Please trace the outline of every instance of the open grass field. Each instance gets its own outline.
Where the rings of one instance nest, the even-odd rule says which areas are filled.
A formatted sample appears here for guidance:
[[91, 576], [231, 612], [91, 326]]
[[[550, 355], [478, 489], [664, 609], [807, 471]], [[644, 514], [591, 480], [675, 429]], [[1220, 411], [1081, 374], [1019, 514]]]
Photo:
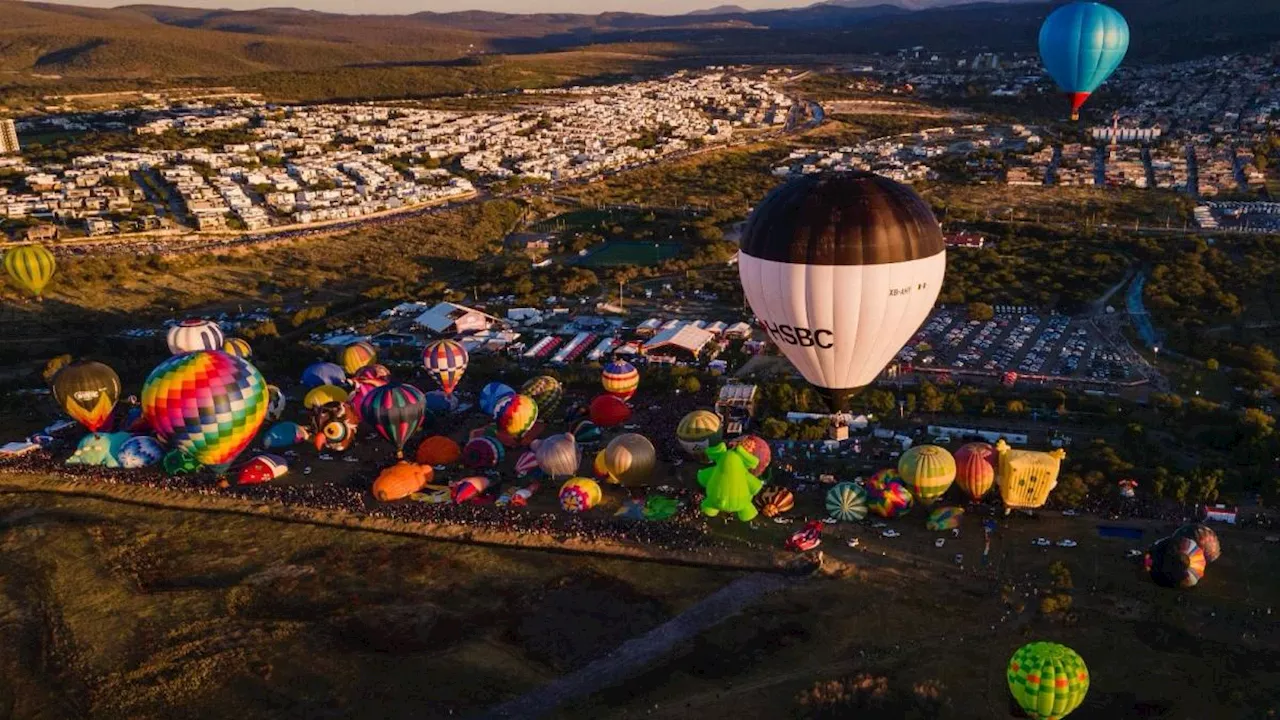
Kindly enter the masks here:
[[674, 243], [659, 243], [624, 241], [613, 241], [602, 244], [580, 259], [577, 264], [588, 267], [604, 267], [624, 265], [655, 265], [664, 260], [677, 256], [681, 251], [681, 245]]
[[[12, 718], [108, 717], [476, 717], [483, 709], [523, 695], [669, 620], [742, 574], [542, 552], [497, 550], [246, 517], [164, 510], [52, 494], [0, 494], [0, 704]], [[1251, 531], [1221, 530], [1224, 554], [1192, 592], [1156, 588], [1123, 552], [1139, 542], [1097, 538], [1094, 518], [1018, 517], [1003, 521], [993, 540], [990, 567], [981, 568], [979, 517], [965, 517], [961, 536], [936, 549], [918, 510], [893, 523], [904, 536], [885, 540], [864, 524], [831, 526], [822, 548], [838, 567], [827, 576], [798, 581], [720, 624], [677, 643], [674, 650], [621, 684], [603, 688], [551, 715], [566, 718], [697, 717], [731, 708], [736, 717], [1011, 718], [1003, 667], [1018, 644], [1048, 638], [1075, 647], [1091, 668], [1091, 693], [1073, 717], [1085, 720], [1263, 718], [1280, 706], [1280, 629], [1266, 611], [1280, 606], [1280, 548]], [[1059, 560], [1072, 576], [1070, 612], [1043, 615], [1036, 594], [1050, 589], [1048, 566]], [[712, 535], [774, 545], [795, 528], [763, 522], [753, 529], [716, 520]], [[1033, 548], [1035, 536], [1076, 538], [1077, 548]], [[1146, 527], [1145, 544], [1170, 529], [1158, 523], [1130, 523]], [[817, 513], [818, 500], [804, 496], [795, 513]], [[858, 550], [844, 546], [851, 535], [863, 540]]]

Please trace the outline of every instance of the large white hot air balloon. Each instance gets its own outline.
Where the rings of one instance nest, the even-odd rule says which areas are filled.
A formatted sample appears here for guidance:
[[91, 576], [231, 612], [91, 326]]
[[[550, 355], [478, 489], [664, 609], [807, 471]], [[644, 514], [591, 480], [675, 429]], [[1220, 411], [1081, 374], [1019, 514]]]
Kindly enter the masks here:
[[945, 247], [940, 226], [925, 201], [909, 187], [871, 173], [847, 172], [803, 176], [776, 189], [757, 206], [744, 230], [739, 258], [740, 277], [746, 298], [764, 330], [808, 382], [829, 391], [839, 405], [851, 391], [872, 382], [929, 315], [939, 293], [945, 272]]
[[172, 354], [176, 355], [199, 351], [223, 350], [224, 334], [218, 325], [212, 321], [199, 319], [188, 319], [170, 328], [167, 335], [167, 344]]

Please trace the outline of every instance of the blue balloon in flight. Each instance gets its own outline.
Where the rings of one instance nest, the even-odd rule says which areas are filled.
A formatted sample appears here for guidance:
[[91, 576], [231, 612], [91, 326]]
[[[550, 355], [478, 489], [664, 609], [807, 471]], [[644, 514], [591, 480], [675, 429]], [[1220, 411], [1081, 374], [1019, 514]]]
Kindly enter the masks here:
[[1129, 45], [1129, 27], [1123, 16], [1113, 8], [1096, 2], [1075, 2], [1059, 8], [1050, 14], [1043, 23], [1039, 36], [1039, 50], [1046, 71], [1071, 98], [1072, 120], [1078, 119], [1079, 109], [1091, 93], [1105, 81], [1121, 63]]

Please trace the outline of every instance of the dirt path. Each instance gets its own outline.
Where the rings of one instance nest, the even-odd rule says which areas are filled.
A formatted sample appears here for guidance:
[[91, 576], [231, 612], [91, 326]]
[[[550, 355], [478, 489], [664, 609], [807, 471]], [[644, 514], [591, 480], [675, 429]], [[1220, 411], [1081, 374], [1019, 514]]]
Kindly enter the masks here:
[[648, 633], [628, 641], [613, 652], [528, 694], [498, 706], [479, 716], [479, 720], [543, 717], [566, 702], [585, 697], [604, 688], [616, 685], [641, 671], [679, 644], [722, 622], [769, 594], [802, 581], [774, 574], [755, 573], [736, 580], [700, 601], [679, 615]]

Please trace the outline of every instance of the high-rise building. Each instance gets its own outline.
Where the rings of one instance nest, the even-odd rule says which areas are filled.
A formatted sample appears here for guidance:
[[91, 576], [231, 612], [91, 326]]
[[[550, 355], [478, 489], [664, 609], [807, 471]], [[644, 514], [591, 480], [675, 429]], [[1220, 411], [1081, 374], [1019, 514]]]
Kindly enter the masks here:
[[0, 154], [12, 153], [16, 153], [20, 152], [20, 147], [14, 121], [10, 119], [0, 119]]

